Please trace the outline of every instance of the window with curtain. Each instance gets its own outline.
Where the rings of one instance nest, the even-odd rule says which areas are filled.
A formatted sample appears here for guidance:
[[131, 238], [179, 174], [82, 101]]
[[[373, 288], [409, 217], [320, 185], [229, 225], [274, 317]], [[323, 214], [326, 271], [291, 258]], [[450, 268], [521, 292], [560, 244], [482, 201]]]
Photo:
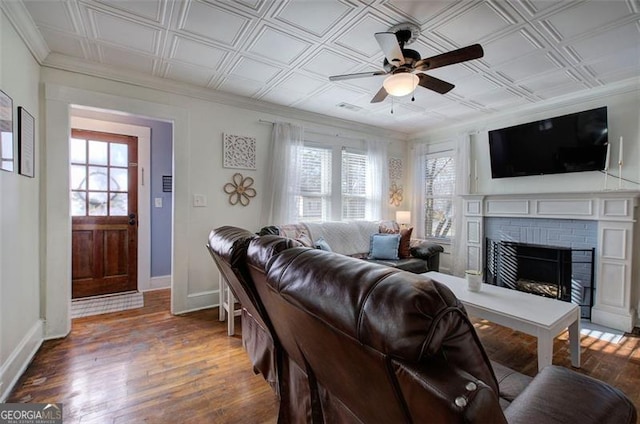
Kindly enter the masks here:
[[455, 237], [453, 224], [454, 214], [454, 201], [456, 182], [455, 152], [451, 150], [432, 154], [427, 154], [422, 157], [424, 173], [423, 177], [424, 213], [424, 233], [426, 237], [450, 240]]
[[368, 168], [367, 155], [362, 152], [336, 147], [322, 147], [305, 145], [302, 154], [302, 158], [300, 185], [300, 193], [297, 202], [300, 219], [302, 221], [351, 220], [365, 219], [367, 199], [367, 176]]
[[342, 220], [350, 220], [365, 219], [367, 196], [366, 182], [367, 174], [367, 156], [363, 153], [353, 152], [342, 149], [342, 177], [341, 181], [342, 191]]

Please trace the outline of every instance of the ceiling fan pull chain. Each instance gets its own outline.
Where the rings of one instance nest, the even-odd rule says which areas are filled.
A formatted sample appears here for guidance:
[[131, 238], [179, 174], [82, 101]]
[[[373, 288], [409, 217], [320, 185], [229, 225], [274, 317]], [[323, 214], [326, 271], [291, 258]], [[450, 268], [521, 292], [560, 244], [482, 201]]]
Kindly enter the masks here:
[[392, 99], [391, 106], [391, 114], [395, 113], [394, 112], [393, 108], [394, 104], [394, 101], [392, 96], [391, 101]]

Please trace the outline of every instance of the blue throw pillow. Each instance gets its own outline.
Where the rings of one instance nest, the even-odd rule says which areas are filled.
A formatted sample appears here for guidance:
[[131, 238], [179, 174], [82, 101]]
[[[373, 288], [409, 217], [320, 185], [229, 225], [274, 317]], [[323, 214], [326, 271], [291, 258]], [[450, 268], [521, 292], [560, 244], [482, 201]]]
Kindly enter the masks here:
[[369, 259], [392, 260], [399, 260], [398, 251], [401, 235], [399, 234], [373, 234], [371, 237]]
[[332, 250], [327, 242], [323, 238], [319, 238], [315, 241], [314, 246], [317, 250], [318, 249], [330, 252], [332, 252]]

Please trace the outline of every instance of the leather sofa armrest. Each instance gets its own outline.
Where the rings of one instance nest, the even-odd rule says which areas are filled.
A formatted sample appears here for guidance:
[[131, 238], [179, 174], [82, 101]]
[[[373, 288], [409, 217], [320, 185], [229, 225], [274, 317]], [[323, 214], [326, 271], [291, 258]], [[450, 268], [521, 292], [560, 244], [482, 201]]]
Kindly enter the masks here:
[[399, 387], [407, 403], [407, 407], [414, 423], [438, 423], [461, 422], [479, 424], [507, 424], [499, 403], [497, 394], [488, 385], [463, 371], [435, 358], [431, 358], [426, 363], [412, 364], [398, 362], [394, 364]]
[[607, 423], [626, 424], [636, 423], [637, 415], [635, 407], [621, 391], [603, 382], [565, 368], [557, 366], [547, 366], [535, 377], [531, 383], [510, 405], [504, 412], [509, 424], [550, 423], [575, 424], [603, 424]]
[[439, 256], [444, 250], [443, 246], [432, 242], [426, 241], [420, 241], [412, 246], [410, 249], [411, 256], [417, 258], [425, 260], [427, 263], [428, 271], [439, 271]]

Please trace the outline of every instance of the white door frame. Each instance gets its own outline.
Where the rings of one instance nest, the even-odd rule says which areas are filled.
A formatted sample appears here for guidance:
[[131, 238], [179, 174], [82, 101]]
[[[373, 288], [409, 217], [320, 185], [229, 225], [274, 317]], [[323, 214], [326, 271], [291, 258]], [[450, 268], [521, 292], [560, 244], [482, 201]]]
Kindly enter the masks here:
[[150, 180], [151, 176], [150, 161], [150, 128], [146, 127], [103, 120], [73, 116], [74, 109], [72, 106], [70, 120], [71, 128], [104, 132], [138, 137], [138, 242], [137, 287], [138, 291], [145, 291], [151, 289], [150, 267], [151, 269], [150, 234]]

